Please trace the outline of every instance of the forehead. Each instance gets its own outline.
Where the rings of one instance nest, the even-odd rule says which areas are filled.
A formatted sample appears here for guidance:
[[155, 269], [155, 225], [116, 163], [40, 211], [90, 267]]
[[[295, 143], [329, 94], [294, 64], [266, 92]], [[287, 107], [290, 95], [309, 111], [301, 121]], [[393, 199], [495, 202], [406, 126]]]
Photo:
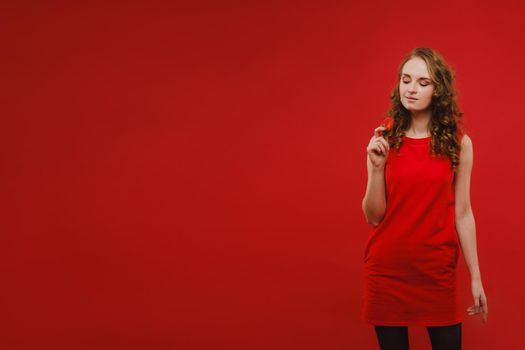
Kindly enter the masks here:
[[430, 76], [427, 67], [426, 63], [423, 59], [416, 57], [411, 59], [405, 63], [402, 70], [402, 74], [408, 75], [411, 77], [420, 78], [418, 77], [430, 79]]

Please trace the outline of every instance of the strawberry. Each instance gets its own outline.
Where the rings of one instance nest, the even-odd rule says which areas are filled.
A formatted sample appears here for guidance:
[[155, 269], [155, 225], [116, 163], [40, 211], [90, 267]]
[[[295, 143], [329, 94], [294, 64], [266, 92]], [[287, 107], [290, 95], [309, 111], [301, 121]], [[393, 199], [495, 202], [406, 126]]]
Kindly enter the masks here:
[[385, 118], [382, 123], [381, 126], [383, 126], [386, 128], [382, 131], [381, 132], [381, 136], [384, 137], [390, 136], [389, 135], [392, 130], [394, 123], [394, 119], [391, 117], [389, 116]]

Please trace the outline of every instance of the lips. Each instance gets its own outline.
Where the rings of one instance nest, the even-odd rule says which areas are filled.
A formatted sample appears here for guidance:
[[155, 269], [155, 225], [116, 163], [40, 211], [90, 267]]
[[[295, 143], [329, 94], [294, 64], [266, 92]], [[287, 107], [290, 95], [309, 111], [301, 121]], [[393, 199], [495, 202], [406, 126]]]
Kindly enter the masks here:
[[407, 99], [411, 100], [415, 100], [414, 101], [418, 99], [410, 97], [407, 97]]

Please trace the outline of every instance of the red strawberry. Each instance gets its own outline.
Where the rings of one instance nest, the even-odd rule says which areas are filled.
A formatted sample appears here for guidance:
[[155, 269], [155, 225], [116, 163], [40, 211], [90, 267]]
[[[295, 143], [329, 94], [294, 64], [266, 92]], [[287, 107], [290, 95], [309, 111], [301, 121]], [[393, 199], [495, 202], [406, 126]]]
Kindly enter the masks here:
[[381, 125], [385, 127], [385, 129], [381, 131], [381, 135], [382, 137], [386, 137], [389, 136], [389, 135], [392, 130], [394, 124], [394, 120], [391, 116], [387, 116], [383, 121]]

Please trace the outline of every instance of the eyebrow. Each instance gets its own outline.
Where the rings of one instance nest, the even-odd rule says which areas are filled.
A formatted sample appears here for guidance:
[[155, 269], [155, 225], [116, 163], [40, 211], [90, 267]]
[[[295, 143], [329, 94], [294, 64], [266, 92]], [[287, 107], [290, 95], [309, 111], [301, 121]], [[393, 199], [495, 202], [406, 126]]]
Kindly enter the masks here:
[[[426, 77], [420, 77], [420, 79], [423, 79], [431, 81], [431, 79]], [[402, 73], [403, 77], [404, 76], [412, 77], [410, 75], [406, 73]]]

